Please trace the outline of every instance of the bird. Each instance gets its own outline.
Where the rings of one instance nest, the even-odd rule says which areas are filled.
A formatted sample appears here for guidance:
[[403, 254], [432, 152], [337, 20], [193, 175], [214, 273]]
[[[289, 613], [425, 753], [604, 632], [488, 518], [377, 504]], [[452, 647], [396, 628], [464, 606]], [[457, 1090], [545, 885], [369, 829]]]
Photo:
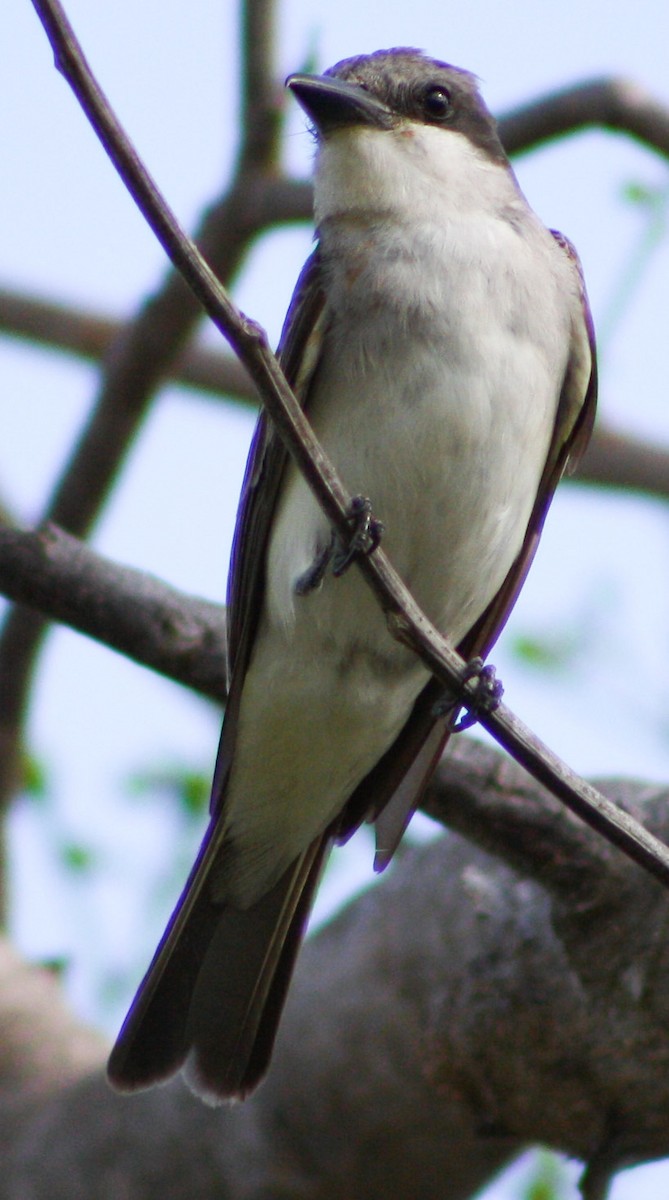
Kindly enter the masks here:
[[[557, 483], [577, 463], [590, 437], [596, 402], [596, 363], [593, 325], [578, 255], [566, 237], [543, 226], [520, 189], [474, 74], [403, 46], [345, 59], [322, 74], [289, 76], [286, 86], [304, 110], [315, 138], [314, 197], [316, 244], [298, 280], [279, 342], [278, 359], [314, 430], [352, 496], [368, 496], [383, 526], [383, 549], [425, 613], [467, 660], [488, 655], [511, 611], [530, 567]], [[325, 861], [365, 820], [376, 822], [376, 869], [388, 864], [452, 731], [441, 687], [414, 653], [390, 637], [382, 611], [353, 561], [349, 566], [324, 514], [265, 413], [260, 414], [251, 448], [236, 522], [228, 590], [229, 687], [212, 791], [209, 823], [192, 871], [111, 1053], [107, 1073], [114, 1088], [131, 1091], [166, 1080], [181, 1069], [190, 1087], [209, 1103], [246, 1098], [267, 1073], [287, 990]]]

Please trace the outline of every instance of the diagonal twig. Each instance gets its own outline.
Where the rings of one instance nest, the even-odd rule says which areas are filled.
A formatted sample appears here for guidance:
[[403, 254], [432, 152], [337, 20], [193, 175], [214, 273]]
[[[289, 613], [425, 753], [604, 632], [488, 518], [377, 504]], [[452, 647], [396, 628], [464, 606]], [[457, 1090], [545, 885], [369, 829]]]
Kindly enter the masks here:
[[[165, 249], [213, 321], [233, 346], [253, 379], [279, 433], [335, 529], [347, 538], [350, 500], [289, 389], [261, 328], [236, 308], [192, 242], [184, 234], [117, 121], [89, 68], [58, 0], [32, 0], [54, 49], [57, 66], [70, 84], [128, 188]], [[643, 827], [584, 782], [539, 741], [504, 705], [481, 722], [499, 742], [559, 799], [661, 881], [669, 886], [669, 850]], [[385, 610], [391, 633], [412, 648], [434, 674], [459, 695], [463, 690], [463, 663], [445, 638], [428, 622], [380, 548], [374, 554], [360, 560], [359, 568]]]
[[[156, 390], [193, 329], [202, 311], [178, 272], [169, 271], [159, 287], [122, 331], [107, 356], [100, 390], [89, 417], [67, 461], [43, 517], [82, 537], [87, 534], [100, 512], [119, 469], [151, 406]], [[305, 188], [287, 189], [285, 180], [275, 171], [270, 122], [266, 122], [264, 138], [257, 140], [245, 130], [237, 170], [226, 193], [206, 212], [196, 238], [218, 274], [227, 279], [234, 275], [256, 233], [276, 222], [297, 217], [306, 213]], [[21, 735], [32, 677], [47, 626], [41, 613], [18, 606], [10, 610], [0, 634], [0, 812], [8, 805], [14, 792]], [[268, 11], [273, 0], [246, 0], [249, 17], [262, 8]], [[262, 60], [255, 51], [254, 84], [258, 85]], [[269, 56], [268, 36], [264, 40], [265, 61]], [[250, 53], [248, 37], [242, 47]]]

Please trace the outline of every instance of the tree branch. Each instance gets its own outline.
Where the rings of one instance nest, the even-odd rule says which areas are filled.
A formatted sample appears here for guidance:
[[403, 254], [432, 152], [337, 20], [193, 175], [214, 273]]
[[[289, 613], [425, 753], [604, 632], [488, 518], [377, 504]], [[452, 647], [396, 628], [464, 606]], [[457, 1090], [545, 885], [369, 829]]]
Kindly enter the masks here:
[[[94, 362], [104, 358], [122, 328], [122, 323], [99, 313], [79, 310], [65, 304], [50, 302], [0, 288], [0, 330], [72, 353]], [[669, 499], [669, 450], [606, 425], [600, 420], [575, 477], [579, 481], [636, 492], [664, 499]], [[234, 355], [191, 344], [174, 363], [170, 375], [180, 383], [227, 397], [256, 408], [258, 403], [257, 391], [245, 369]]]
[[[72, 1198], [73, 1194], [197, 1199], [224, 1187], [231, 1200], [300, 1195], [323, 1200], [335, 1194], [388, 1199], [412, 1194], [418, 1177], [426, 1197], [464, 1200], [528, 1141], [540, 1140], [591, 1162], [583, 1193], [591, 1200], [603, 1197], [611, 1173], [625, 1163], [668, 1153], [669, 1055], [667, 1040], [667, 896], [529, 784], [513, 764], [467, 756], [467, 741], [459, 740], [434, 781], [428, 800], [433, 810], [523, 871], [523, 879], [454, 838], [424, 850], [406, 852], [394, 873], [307, 947], [294, 985], [272, 1074], [253, 1100], [236, 1110], [204, 1111], [178, 1084], [123, 1101], [108, 1092], [99, 1074], [74, 1086], [72, 1078], [98, 1062], [97, 1048], [87, 1048], [77, 1069], [69, 1055], [71, 1032], [46, 1019], [55, 1013], [30, 1009], [30, 1039], [20, 1043], [11, 1067], [12, 1026], [7, 1024], [4, 959], [0, 972], [0, 1019], [6, 1032], [0, 1064], [0, 1102], [4, 1116], [21, 1106], [21, 1120], [2, 1122], [6, 1141], [0, 1190], [3, 1200]], [[54, 606], [59, 589], [79, 580], [72, 604], [90, 610], [85, 579], [110, 592], [111, 609], [100, 621], [115, 625], [114, 601], [143, 592], [145, 576], [103, 563], [56, 530], [38, 534], [10, 532], [24, 599]], [[215, 607], [181, 597], [154, 580], [145, 616], [155, 627], [156, 655], [174, 631], [161, 617], [173, 601], [178, 643], [183, 610], [203, 604], [203, 631]], [[34, 1082], [44, 1069], [33, 1047], [65, 1050], [66, 1070], [47, 1101], [20, 1095], [23, 1056]], [[666, 795], [658, 790], [606, 785], [666, 839]], [[126, 635], [141, 650], [142, 603], [138, 604], [138, 625]], [[254, 192], [257, 216], [271, 189]]]
[[[582, 1185], [585, 1200], [603, 1200], [612, 1175], [623, 1166], [669, 1154], [669, 896], [650, 879], [607, 848], [509, 761], [463, 737], [438, 769], [427, 796], [431, 810], [468, 829], [484, 849], [455, 835], [400, 852], [390, 872], [307, 943], [300, 957], [269, 1077], [246, 1104], [217, 1110], [203, 1108], [179, 1082], [128, 1098], [110, 1093], [100, 1072], [69, 1086], [51, 1086], [36, 1097], [34, 1057], [28, 1045], [8, 1069], [11, 1039], [0, 1037], [0, 1111], [20, 1103], [20, 1121], [2, 1122], [0, 1200], [53, 1200], [130, 1195], [136, 1200], [203, 1200], [215, 1193], [231, 1200], [354, 1197], [358, 1200], [407, 1200], [419, 1179], [424, 1200], [466, 1200], [526, 1145], [539, 1142], [590, 1164]], [[667, 789], [608, 780], [607, 789], [665, 838], [669, 833]], [[55, 1036], [52, 1014], [31, 1011], [33, 1044], [46, 1045]], [[0, 970], [0, 1029], [8, 1031], [4, 976]], [[65, 1024], [58, 1046], [67, 1059], [74, 1030]]]
[[[0, 331], [59, 350], [67, 351], [96, 365], [107, 357], [125, 327], [124, 322], [88, 309], [82, 310], [66, 304], [49, 301], [0, 287]], [[248, 375], [234, 355], [191, 343], [179, 354], [166, 372], [166, 376], [188, 386], [230, 397], [257, 408], [258, 396]]]
[[[135, 319], [125, 327], [109, 354], [99, 394], [88, 422], [63, 472], [43, 519], [51, 521], [76, 534], [85, 536], [96, 518], [129, 447], [147, 413], [157, 387], [189, 337], [201, 310], [178, 272], [171, 271], [155, 295], [144, 304]], [[266, 136], [261, 144], [269, 157], [265, 176], [257, 142], [252, 176], [248, 170], [249, 154], [242, 154], [241, 168], [225, 195], [206, 213], [196, 238], [213, 269], [223, 279], [231, 278], [259, 230], [281, 218], [281, 209], [272, 205], [286, 190], [275, 178], [272, 147]], [[17, 607], [8, 615], [0, 639], [0, 813], [10, 802], [17, 776], [21, 732], [32, 676], [46, 627], [43, 618], [35, 612]], [[250, 133], [241, 140], [247, 148], [254, 136]]]
[[0, 526], [0, 592], [15, 602], [31, 607], [50, 619], [59, 621], [169, 678], [222, 703], [225, 697], [225, 612], [220, 606], [178, 591], [145, 572], [111, 562], [52, 524], [37, 531], [24, 531]]
[[[111, 159], [164, 248], [216, 326], [232, 344], [253, 379], [278, 432], [334, 528], [348, 545], [350, 500], [286, 381], [260, 327], [238, 311], [193, 243], [189, 241], [140, 160], [93, 77], [58, 0], [32, 0], [53, 46], [56, 63], [71, 85]], [[529, 771], [583, 819], [669, 886], [669, 850], [571, 771], [502, 704], [494, 713], [481, 718], [481, 723]], [[384, 610], [391, 635], [414, 651], [437, 679], [458, 697], [469, 692], [464, 664], [448, 642], [426, 618], [380, 548], [359, 560], [358, 567]]]
[[526, 152], [540, 144], [580, 129], [603, 128], [627, 134], [664, 156], [669, 158], [669, 109], [636, 82], [624, 78], [606, 77], [570, 86], [521, 106], [501, 118], [498, 129], [508, 154]]
[[663, 499], [669, 499], [669, 449], [653, 444], [600, 422], [575, 476], [576, 480], [648, 495]]
[[276, 163], [279, 148], [280, 120], [283, 104], [282, 90], [278, 89], [274, 71], [274, 38], [275, 9], [274, 0], [244, 0], [241, 11], [242, 33], [242, 115], [243, 135], [240, 158], [244, 169], [259, 168], [264, 172]]
[[104, 1062], [106, 1043], [104, 1037], [76, 1020], [63, 1000], [61, 981], [55, 969], [27, 965], [5, 939], [0, 936], [0, 1105], [2, 1138], [11, 1136], [12, 1122], [7, 1122], [8, 1108], [19, 1116], [27, 1104], [41, 1104], [47, 1095], [56, 1094], [92, 1070], [100, 1070]]

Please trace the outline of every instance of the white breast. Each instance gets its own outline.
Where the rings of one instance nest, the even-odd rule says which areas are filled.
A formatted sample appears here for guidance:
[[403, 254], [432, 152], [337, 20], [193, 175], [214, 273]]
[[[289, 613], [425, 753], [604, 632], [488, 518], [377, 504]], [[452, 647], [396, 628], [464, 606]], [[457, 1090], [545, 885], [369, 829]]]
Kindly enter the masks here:
[[[350, 492], [369, 495], [388, 532], [383, 546], [432, 619], [457, 643], [495, 594], [520, 548], [549, 445], [569, 350], [573, 296], [567, 270], [561, 275], [561, 252], [527, 207], [511, 175], [486, 160], [461, 136], [417, 125], [415, 138], [393, 137], [366, 130], [345, 131], [321, 157], [324, 187], [317, 190], [318, 206], [327, 214], [320, 231], [327, 265], [330, 327], [309, 402], [309, 416]], [[270, 619], [287, 627], [301, 619], [295, 608], [294, 583], [329, 537], [327, 526], [302, 480], [292, 471], [282, 502], [270, 553]], [[349, 637], [344, 607], [350, 591], [351, 620], [359, 630], [363, 615], [380, 633], [374, 651], [382, 652], [387, 636], [367, 595], [328, 583], [309, 617], [324, 631], [335, 625], [343, 645]], [[345, 162], [351, 178], [351, 138], [359, 150], [360, 186], [331, 187], [334, 168]], [[411, 206], [407, 182], [423, 159], [429, 165]], [[436, 136], [449, 148], [436, 164], [428, 153]]]
[[[527, 207], [512, 178], [484, 160], [458, 135], [437, 160], [429, 152], [435, 130], [396, 142], [387, 132], [347, 131], [354, 148], [334, 137], [321, 157], [317, 195], [327, 276], [329, 326], [309, 397], [309, 416], [350, 493], [368, 495], [385, 526], [384, 549], [431, 619], [457, 644], [492, 599], [520, 549], [548, 450], [569, 349], [574, 288], [558, 248]], [[295, 583], [329, 539], [329, 527], [302, 478], [291, 467], [280, 498], [269, 549], [265, 605], [241, 704], [238, 741], [228, 795], [229, 835], [240, 854], [230, 857], [229, 891], [240, 902], [250, 902], [334, 815], [399, 732], [427, 676], [420, 663], [389, 637], [381, 611], [355, 567], [307, 597], [295, 596]], [[408, 187], [412, 172], [421, 161], [419, 191]]]

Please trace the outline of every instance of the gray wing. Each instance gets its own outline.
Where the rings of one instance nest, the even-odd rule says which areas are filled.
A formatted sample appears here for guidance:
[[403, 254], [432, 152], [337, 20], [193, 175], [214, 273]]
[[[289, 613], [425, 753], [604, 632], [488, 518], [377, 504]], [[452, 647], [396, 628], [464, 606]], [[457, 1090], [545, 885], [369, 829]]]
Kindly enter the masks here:
[[[183, 1065], [194, 1088], [210, 1099], [245, 1095], [259, 1082], [268, 1064], [294, 962], [331, 838], [324, 834], [312, 842], [266, 895], [245, 911], [217, 902], [210, 878], [224, 854], [224, 789], [234, 742], [241, 689], [252, 648], [263, 597], [266, 548], [272, 516], [287, 457], [280, 442], [261, 415], [249, 457], [235, 535], [230, 593], [229, 645], [231, 684], [212, 793], [212, 816], [195, 863], [166, 930], [137, 993], [109, 1059], [108, 1078], [121, 1090], [134, 1090], [163, 1080]], [[320, 287], [317, 251], [301, 275], [284, 331], [281, 354], [288, 377], [303, 397], [306, 393], [306, 365], [317, 338], [324, 306]]]
[[[210, 808], [212, 813], [220, 810], [234, 749], [240, 698], [263, 604], [266, 554], [272, 520], [288, 455], [264, 409], [258, 419], [247, 462], [233, 540], [227, 597], [228, 631], [228, 699], [214, 775]], [[277, 353], [283, 370], [300, 403], [305, 406], [309, 383], [318, 358], [324, 322], [325, 297], [321, 284], [320, 251], [316, 248], [306, 263], [297, 282], [283, 328]]]

